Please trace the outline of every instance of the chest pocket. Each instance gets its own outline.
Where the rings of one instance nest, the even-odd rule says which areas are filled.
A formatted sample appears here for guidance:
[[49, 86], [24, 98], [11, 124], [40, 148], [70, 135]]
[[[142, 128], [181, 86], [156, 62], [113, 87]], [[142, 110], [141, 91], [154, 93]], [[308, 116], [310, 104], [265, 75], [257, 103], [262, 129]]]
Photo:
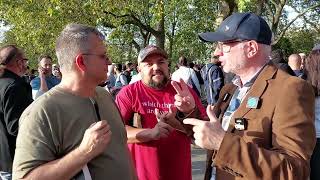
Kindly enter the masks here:
[[252, 142], [252, 143], [256, 144], [260, 147], [271, 147], [271, 143], [272, 125], [270, 116], [267, 115], [262, 113], [261, 110], [257, 109], [252, 109], [242, 118], [244, 118], [247, 124], [247, 126], [245, 130], [238, 130], [235, 128], [235, 124], [234, 119], [238, 117], [233, 118], [231, 123], [229, 129], [232, 129], [231, 132], [236, 134], [242, 137], [244, 141], [248, 143]]

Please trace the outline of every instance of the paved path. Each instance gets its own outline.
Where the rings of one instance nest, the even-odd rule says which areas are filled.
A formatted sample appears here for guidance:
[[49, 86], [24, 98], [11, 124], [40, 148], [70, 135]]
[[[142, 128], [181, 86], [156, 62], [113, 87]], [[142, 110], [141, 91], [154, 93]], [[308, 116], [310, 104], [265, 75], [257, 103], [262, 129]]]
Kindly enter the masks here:
[[204, 176], [205, 167], [206, 155], [206, 151], [200, 148], [195, 148], [193, 147], [191, 148], [192, 152], [192, 179], [195, 180], [203, 180]]

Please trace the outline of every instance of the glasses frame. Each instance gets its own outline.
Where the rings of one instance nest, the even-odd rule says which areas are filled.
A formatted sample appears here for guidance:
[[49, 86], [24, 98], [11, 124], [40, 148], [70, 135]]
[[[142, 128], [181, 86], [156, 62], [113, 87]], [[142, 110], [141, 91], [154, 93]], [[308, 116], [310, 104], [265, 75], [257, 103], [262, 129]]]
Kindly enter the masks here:
[[23, 61], [25, 65], [28, 65], [29, 63], [29, 59], [25, 58], [21, 58], [21, 59], [16, 60], [19, 61]]
[[231, 45], [229, 44], [244, 42], [249, 41], [251, 40], [236, 39], [237, 40], [233, 40], [222, 42], [218, 42], [216, 48], [224, 53], [229, 53], [231, 50]]
[[111, 60], [108, 56], [107, 54], [100, 54], [86, 53], [82, 53], [82, 55], [93, 56], [98, 56], [98, 57], [107, 61], [110, 62], [111, 65]]

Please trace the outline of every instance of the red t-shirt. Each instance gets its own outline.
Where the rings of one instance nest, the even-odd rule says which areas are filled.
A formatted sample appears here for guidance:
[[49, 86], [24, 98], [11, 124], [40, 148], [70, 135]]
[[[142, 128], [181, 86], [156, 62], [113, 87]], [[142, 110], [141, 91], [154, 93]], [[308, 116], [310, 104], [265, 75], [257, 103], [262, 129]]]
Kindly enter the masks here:
[[[173, 131], [168, 138], [142, 143], [128, 144], [136, 169], [139, 180], [192, 180], [191, 169], [190, 137], [178, 131]], [[133, 117], [133, 113], [138, 112], [141, 116], [143, 128], [153, 128], [157, 123], [157, 121], [154, 113], [154, 109], [157, 108], [161, 111], [169, 111], [169, 107], [174, 104], [174, 98], [176, 91], [170, 83], [162, 90], [158, 90], [147, 86], [142, 83], [141, 81], [123, 87], [116, 98], [116, 102], [125, 123], [128, 124], [130, 119]], [[195, 99], [196, 105], [199, 109], [202, 117], [206, 117], [205, 110], [195, 92], [190, 87], [189, 89]]]

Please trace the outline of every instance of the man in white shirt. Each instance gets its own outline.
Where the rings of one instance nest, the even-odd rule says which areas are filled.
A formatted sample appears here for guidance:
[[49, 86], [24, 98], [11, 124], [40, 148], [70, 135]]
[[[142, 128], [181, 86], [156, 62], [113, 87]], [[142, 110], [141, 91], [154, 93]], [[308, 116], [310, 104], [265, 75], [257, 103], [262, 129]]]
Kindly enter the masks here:
[[195, 90], [198, 95], [200, 95], [199, 91], [201, 93], [199, 81], [194, 70], [188, 67], [187, 66], [188, 62], [186, 57], [182, 56], [181, 56], [178, 63], [179, 69], [178, 69], [174, 72], [173, 73], [171, 79], [175, 81], [179, 82], [180, 79], [183, 79], [186, 84], [187, 84]]

